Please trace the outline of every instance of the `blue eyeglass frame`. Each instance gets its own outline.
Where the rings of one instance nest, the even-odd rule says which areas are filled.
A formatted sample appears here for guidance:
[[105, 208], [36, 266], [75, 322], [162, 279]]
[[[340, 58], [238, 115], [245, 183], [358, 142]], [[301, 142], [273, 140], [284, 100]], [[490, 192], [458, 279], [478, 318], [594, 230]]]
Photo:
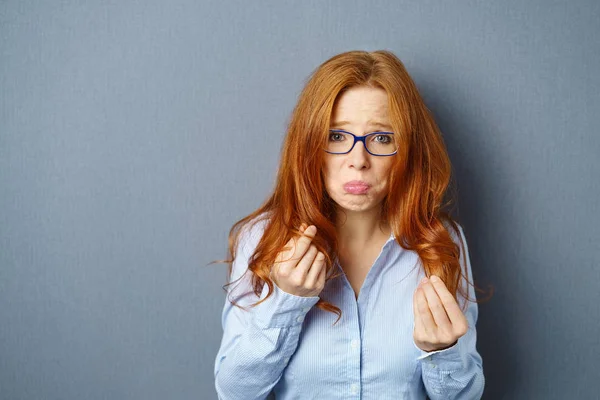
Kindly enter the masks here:
[[344, 133], [352, 135], [354, 139], [354, 141], [351, 147], [347, 152], [341, 153], [336, 152], [332, 152], [325, 150], [324, 151], [331, 154], [346, 154], [350, 153], [353, 149], [357, 142], [362, 142], [365, 149], [368, 153], [374, 156], [391, 156], [397, 154], [397, 148], [393, 153], [384, 155], [371, 153], [368, 149], [366, 145], [366, 138], [373, 135], [382, 134], [394, 135], [394, 132], [386, 132], [380, 131], [372, 132], [362, 136], [358, 136], [350, 132], [344, 130], [338, 129], [330, 129], [329, 132], [332, 133]]

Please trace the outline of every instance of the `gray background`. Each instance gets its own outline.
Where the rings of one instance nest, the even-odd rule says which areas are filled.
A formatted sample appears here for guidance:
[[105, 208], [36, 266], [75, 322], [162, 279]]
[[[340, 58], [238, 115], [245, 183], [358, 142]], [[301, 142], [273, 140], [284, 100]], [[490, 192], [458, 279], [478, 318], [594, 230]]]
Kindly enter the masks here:
[[444, 132], [458, 181], [460, 217], [468, 240], [475, 277], [479, 286], [495, 285], [495, 297], [480, 307], [478, 346], [483, 356], [487, 399], [542, 399], [597, 398], [600, 387], [598, 379], [600, 275], [599, 263], [600, 125], [600, 5], [594, 1], [328, 1], [199, 2], [195, 1], [63, 1], [39, 2], [11, 0], [0, 3], [0, 398], [7, 399], [214, 399], [213, 362], [221, 337], [220, 314], [224, 298], [225, 264], [205, 265], [225, 256], [228, 229], [234, 221], [254, 210], [272, 189], [285, 127], [298, 94], [310, 72], [326, 59], [342, 51], [390, 49], [403, 60]]

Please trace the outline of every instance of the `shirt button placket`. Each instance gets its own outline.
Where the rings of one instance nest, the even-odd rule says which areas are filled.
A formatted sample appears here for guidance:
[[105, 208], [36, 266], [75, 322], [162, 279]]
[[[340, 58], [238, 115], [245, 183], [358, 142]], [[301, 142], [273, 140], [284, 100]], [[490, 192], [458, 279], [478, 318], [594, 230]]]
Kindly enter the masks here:
[[360, 324], [359, 305], [355, 298], [354, 291], [349, 284], [345, 286], [346, 295], [351, 303], [352, 307], [347, 310], [349, 323], [348, 330], [349, 335], [347, 345], [349, 346], [347, 354], [348, 359], [347, 374], [347, 390], [346, 395], [342, 398], [355, 399], [360, 399], [361, 387], [361, 335]]
[[[354, 339], [350, 341], [350, 343], [351, 349], [359, 363], [360, 363], [360, 340], [356, 339]], [[358, 394], [360, 390], [360, 386], [356, 383], [352, 383], [350, 386], [350, 393], [354, 395]]]

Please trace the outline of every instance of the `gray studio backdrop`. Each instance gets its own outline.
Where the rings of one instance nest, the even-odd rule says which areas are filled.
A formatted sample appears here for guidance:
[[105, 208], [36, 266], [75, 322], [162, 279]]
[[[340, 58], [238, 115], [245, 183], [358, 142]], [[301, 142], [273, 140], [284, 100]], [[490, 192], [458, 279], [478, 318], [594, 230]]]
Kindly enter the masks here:
[[285, 127], [299, 92], [311, 71], [332, 55], [352, 49], [391, 49], [403, 60], [444, 132], [460, 189], [458, 213], [468, 240], [475, 277], [479, 286], [495, 285], [494, 299], [480, 306], [478, 347], [484, 359], [487, 399], [596, 399], [600, 390], [597, 367], [600, 350], [599, 230], [600, 162], [600, 7], [597, 1], [383, 1], [213, 2], [185, 0], [161, 1], [8, 1], [0, 2], [0, 399], [214, 399], [213, 362], [221, 337], [220, 314], [224, 299], [225, 264], [206, 266], [211, 260], [225, 257], [228, 230], [233, 222], [254, 210], [272, 189]]

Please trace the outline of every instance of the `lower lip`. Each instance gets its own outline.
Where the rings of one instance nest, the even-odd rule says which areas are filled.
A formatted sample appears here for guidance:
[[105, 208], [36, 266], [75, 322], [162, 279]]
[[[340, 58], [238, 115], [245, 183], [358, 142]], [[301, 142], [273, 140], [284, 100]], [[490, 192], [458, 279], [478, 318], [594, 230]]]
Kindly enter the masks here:
[[347, 193], [354, 194], [363, 194], [367, 193], [369, 189], [369, 185], [344, 185], [344, 189]]

